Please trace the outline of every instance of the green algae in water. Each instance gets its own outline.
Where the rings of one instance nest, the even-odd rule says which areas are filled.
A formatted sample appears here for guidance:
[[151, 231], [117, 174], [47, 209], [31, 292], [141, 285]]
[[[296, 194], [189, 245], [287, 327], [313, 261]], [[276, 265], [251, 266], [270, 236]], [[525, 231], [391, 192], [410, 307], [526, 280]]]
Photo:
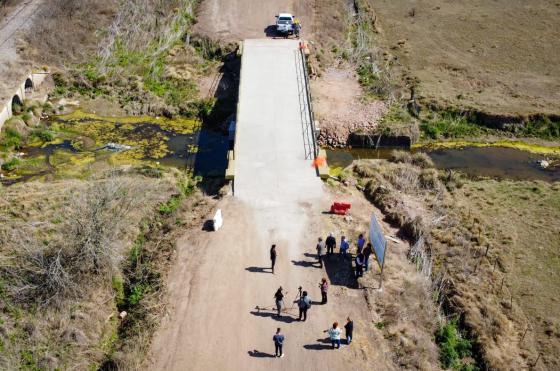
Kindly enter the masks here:
[[50, 127], [62, 132], [78, 134], [92, 139], [99, 148], [109, 143], [115, 143], [132, 147], [132, 149], [123, 152], [118, 155], [119, 161], [149, 159], [161, 159], [172, 153], [167, 144], [170, 137], [179, 135], [192, 136], [201, 129], [200, 121], [190, 119], [141, 116], [135, 117], [102, 117], [77, 110], [71, 114], [56, 116], [52, 123], [57, 125]]

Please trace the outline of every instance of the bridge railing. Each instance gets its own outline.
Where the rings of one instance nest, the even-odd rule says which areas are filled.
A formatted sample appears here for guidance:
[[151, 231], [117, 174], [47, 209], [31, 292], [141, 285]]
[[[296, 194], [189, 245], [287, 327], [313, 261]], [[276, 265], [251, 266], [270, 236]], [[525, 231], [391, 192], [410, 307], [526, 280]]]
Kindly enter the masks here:
[[316, 137], [316, 133], [315, 122], [311, 98], [309, 78], [306, 58], [304, 49], [300, 47], [298, 52], [296, 52], [296, 66], [298, 74], [299, 85], [298, 90], [300, 101], [300, 110], [302, 121], [302, 127], [306, 159], [313, 159], [317, 158], [319, 150]]

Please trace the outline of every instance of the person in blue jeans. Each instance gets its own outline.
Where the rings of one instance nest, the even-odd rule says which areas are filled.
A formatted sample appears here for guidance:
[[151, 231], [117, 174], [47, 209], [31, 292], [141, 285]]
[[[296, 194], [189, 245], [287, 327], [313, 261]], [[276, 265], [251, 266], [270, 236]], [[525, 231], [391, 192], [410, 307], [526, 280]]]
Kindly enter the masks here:
[[276, 333], [273, 337], [273, 341], [275, 345], [275, 357], [284, 357], [283, 349], [283, 343], [285, 339], [285, 337], [281, 332], [281, 328], [277, 328], [277, 332]]
[[351, 343], [353, 335], [353, 322], [350, 317], [349, 318], [348, 316], [346, 326], [345, 324], [346, 340], [348, 345]]
[[340, 341], [341, 334], [341, 330], [338, 326], [338, 322], [334, 322], [331, 329], [324, 331], [328, 332], [330, 340], [332, 345], [332, 349], [335, 349], [335, 345], [336, 345], [336, 349], [340, 349], [341, 345], [341, 339]]
[[341, 237], [340, 248], [340, 257], [343, 259], [345, 259], [347, 255], [347, 252], [350, 246], [349, 245], [348, 241], [347, 241], [345, 236], [343, 236]]

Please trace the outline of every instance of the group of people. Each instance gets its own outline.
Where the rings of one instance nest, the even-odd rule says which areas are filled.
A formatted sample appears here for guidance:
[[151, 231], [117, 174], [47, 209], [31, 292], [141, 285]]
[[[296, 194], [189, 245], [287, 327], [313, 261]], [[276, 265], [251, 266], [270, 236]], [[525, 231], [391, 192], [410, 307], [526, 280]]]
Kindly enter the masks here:
[[[368, 271], [369, 267], [369, 260], [370, 256], [373, 252], [373, 247], [371, 243], [366, 243], [366, 241], [363, 234], [360, 234], [356, 243], [356, 255], [354, 260], [355, 264], [355, 274], [357, 278], [363, 276], [364, 271]], [[335, 254], [336, 246], [337, 243], [333, 233], [329, 233], [325, 241], [319, 236], [316, 248], [318, 261], [321, 268], [323, 267], [323, 261], [326, 256], [331, 256]], [[342, 261], [352, 257], [352, 253], [349, 253], [350, 248], [350, 244], [344, 235], [341, 238], [339, 246], [339, 257]]]
[[[341, 345], [341, 340], [342, 330], [339, 326], [338, 322], [334, 322], [331, 328], [323, 332], [328, 333], [331, 344], [332, 349], [340, 349]], [[281, 328], [277, 328], [276, 332], [273, 336], [273, 340], [275, 347], [275, 357], [284, 357], [283, 349], [283, 345], [285, 340], [285, 335], [282, 333]], [[354, 327], [353, 322], [349, 316], [347, 322], [344, 326], [346, 339], [346, 344], [350, 346], [353, 336], [353, 329]]]
[[[373, 251], [372, 243], [367, 243], [363, 234], [359, 234], [356, 244], [355, 271], [356, 277], [362, 277], [364, 270], [367, 271], [369, 267], [369, 258]], [[322, 269], [325, 256], [331, 256], [335, 254], [337, 243], [333, 233], [329, 233], [324, 242], [320, 236], [316, 246], [318, 262]], [[300, 285], [295, 302], [297, 304], [299, 311], [298, 321], [306, 321], [308, 311], [311, 307], [312, 301], [307, 291], [304, 291]], [[332, 348], [338, 350], [341, 346], [341, 338], [342, 330], [338, 322], [334, 322], [331, 328], [323, 332], [328, 333]], [[277, 328], [277, 330], [273, 337], [273, 341], [275, 345], [275, 357], [284, 357], [283, 346], [285, 339], [285, 335], [281, 332], [281, 328]], [[284, 301], [285, 293], [283, 288], [279, 287], [274, 295], [276, 310], [276, 316], [281, 318], [281, 313], [285, 308]], [[345, 236], [341, 236], [339, 247], [339, 260], [345, 260], [352, 257], [350, 251], [350, 243]], [[326, 278], [322, 278], [319, 287], [321, 294], [321, 304], [327, 304], [329, 285]], [[348, 317], [347, 322], [344, 326], [347, 344], [351, 344], [353, 333], [353, 321]], [[271, 270], [273, 275], [277, 257], [276, 245], [274, 244], [270, 247]]]

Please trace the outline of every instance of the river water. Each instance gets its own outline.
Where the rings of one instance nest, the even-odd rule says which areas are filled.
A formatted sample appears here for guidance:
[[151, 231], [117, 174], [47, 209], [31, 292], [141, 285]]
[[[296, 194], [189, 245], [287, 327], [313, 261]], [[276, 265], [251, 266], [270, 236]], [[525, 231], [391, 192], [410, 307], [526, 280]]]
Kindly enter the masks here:
[[[471, 177], [486, 177], [500, 179], [527, 180], [560, 181], [560, 166], [556, 165], [546, 169], [542, 169], [539, 164], [540, 160], [546, 159], [546, 156], [534, 154], [517, 149], [497, 147], [467, 147], [458, 149], [441, 149], [425, 151], [431, 158], [438, 169], [450, 169], [460, 171]], [[384, 148], [382, 149], [350, 149], [328, 150], [327, 155], [329, 166], [334, 167], [345, 167], [350, 165], [354, 159], [388, 159], [394, 149]]]

